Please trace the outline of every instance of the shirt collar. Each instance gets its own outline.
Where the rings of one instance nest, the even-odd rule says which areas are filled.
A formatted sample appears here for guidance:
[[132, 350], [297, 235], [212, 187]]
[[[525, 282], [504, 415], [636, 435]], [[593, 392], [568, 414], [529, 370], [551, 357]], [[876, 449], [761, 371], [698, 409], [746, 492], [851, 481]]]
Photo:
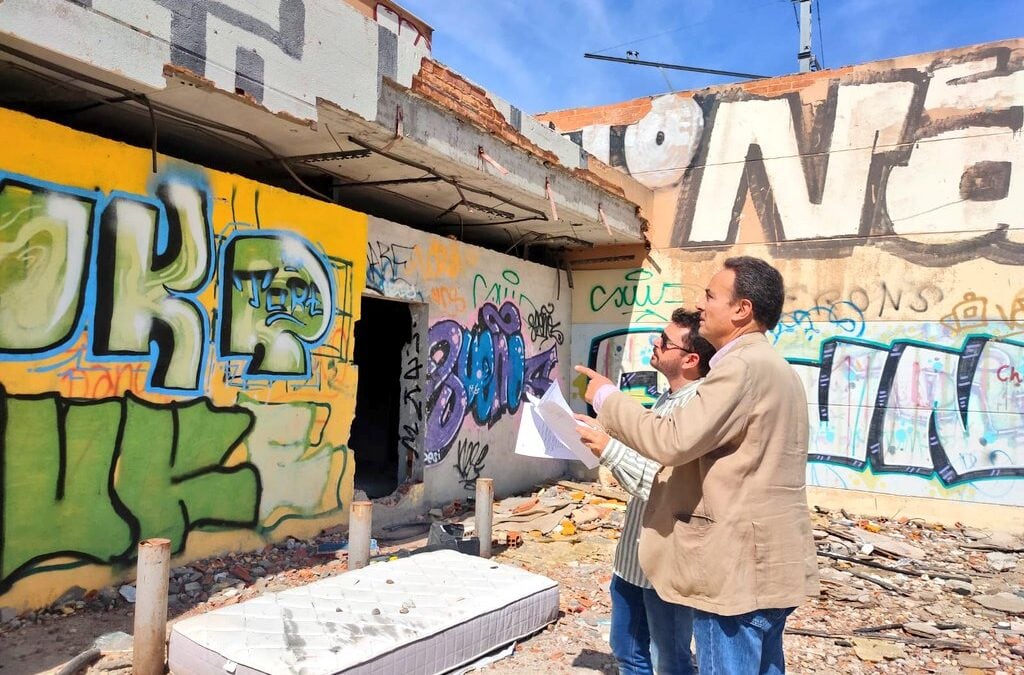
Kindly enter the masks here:
[[742, 334], [733, 339], [717, 350], [715, 354], [709, 361], [709, 368], [714, 368], [716, 364], [720, 362], [725, 355], [737, 346], [740, 341], [751, 335], [759, 335], [764, 336], [764, 334], [759, 332], [751, 332]]

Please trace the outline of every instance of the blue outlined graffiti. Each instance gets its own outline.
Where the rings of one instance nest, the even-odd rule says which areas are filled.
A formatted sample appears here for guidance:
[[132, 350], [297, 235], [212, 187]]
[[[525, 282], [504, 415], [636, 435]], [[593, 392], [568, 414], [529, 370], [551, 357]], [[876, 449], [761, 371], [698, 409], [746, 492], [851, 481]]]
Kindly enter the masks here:
[[556, 345], [532, 357], [526, 357], [520, 310], [513, 302], [507, 300], [499, 307], [489, 301], [479, 308], [477, 323], [469, 329], [450, 319], [437, 322], [429, 329], [427, 375], [428, 381], [427, 404], [428, 416], [424, 465], [436, 464], [444, 458], [459, 432], [467, 414], [471, 414], [477, 425], [490, 427], [505, 415], [517, 413], [527, 391], [540, 397], [552, 383], [551, 373], [557, 362]]
[[809, 341], [836, 336], [858, 338], [864, 336], [865, 324], [863, 312], [855, 303], [845, 300], [825, 305], [817, 305], [808, 309], [800, 309], [783, 313], [777, 325], [769, 334], [776, 345], [784, 335], [794, 334]]
[[204, 386], [210, 320], [198, 297], [212, 279], [214, 254], [212, 231], [212, 202], [208, 185], [199, 175], [174, 172], [161, 177], [152, 189], [155, 199], [113, 191], [99, 217], [95, 264], [95, 310], [89, 333], [90, 354], [96, 361], [137, 361], [140, 356], [151, 355], [146, 390], [168, 393], [200, 393]]
[[276, 379], [307, 379], [311, 375], [311, 351], [327, 339], [333, 321], [335, 291], [330, 262], [305, 238], [291, 232], [262, 230], [257, 232], [234, 232], [221, 246], [219, 277], [219, 298], [221, 303], [217, 331], [218, 356], [222, 359], [240, 359], [246, 362], [244, 377], [261, 377], [272, 376]]
[[0, 359], [41, 359], [60, 353], [77, 337], [91, 308], [89, 301], [90, 262], [93, 256], [93, 233], [103, 197], [100, 192], [75, 189], [0, 171]]
[[[819, 359], [788, 358], [804, 382], [812, 412], [809, 462], [844, 466], [854, 470], [935, 478], [947, 487], [983, 479], [1024, 477], [1024, 376], [1024, 344], [986, 335], [969, 335], [958, 349], [905, 338], [885, 344], [849, 337], [826, 337], [821, 343]], [[587, 365], [618, 382], [621, 388], [642, 403], [656, 395], [643, 375], [657, 377], [642, 346], [655, 329], [633, 327], [606, 332], [591, 339]], [[852, 321], [834, 314], [833, 326], [857, 327]], [[800, 323], [802, 331], [810, 324]]]
[[830, 338], [822, 343], [820, 360], [789, 359], [808, 385], [809, 400], [818, 413], [812, 416], [810, 461], [838, 464], [859, 470], [869, 467], [874, 473], [898, 473], [936, 478], [948, 487], [981, 479], [1024, 476], [1024, 429], [1020, 415], [1024, 408], [1024, 388], [1003, 376], [1008, 368], [1024, 364], [1024, 344], [991, 338], [987, 335], [968, 335], [959, 349], [910, 340], [896, 340], [887, 345], [856, 339]]
[[[209, 319], [197, 296], [211, 282], [213, 257], [210, 192], [201, 175], [172, 171], [159, 177], [150, 189], [154, 197], [115, 192], [105, 197], [100, 192], [78, 190], [4, 173], [0, 203], [0, 287], [4, 291], [0, 311], [0, 325], [4, 325], [0, 358], [11, 360], [37, 359], [55, 355], [74, 342], [88, 326], [89, 359], [97, 361], [150, 361], [146, 390], [176, 394], [202, 392]], [[28, 302], [34, 317], [27, 326], [19, 311]], [[41, 328], [34, 336], [27, 328]]]

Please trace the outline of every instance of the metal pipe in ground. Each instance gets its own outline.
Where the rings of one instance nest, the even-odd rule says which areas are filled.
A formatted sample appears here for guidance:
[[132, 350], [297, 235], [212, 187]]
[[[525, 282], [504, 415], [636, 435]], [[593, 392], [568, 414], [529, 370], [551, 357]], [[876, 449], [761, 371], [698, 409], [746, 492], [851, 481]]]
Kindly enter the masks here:
[[168, 587], [170, 564], [170, 539], [155, 538], [142, 541], [138, 546], [138, 551], [133, 645], [133, 672], [137, 675], [161, 675], [165, 672]]
[[487, 478], [478, 478], [476, 482], [475, 515], [475, 529], [480, 545], [480, 556], [484, 558], [490, 558], [492, 553], [493, 507], [493, 479]]
[[372, 503], [368, 501], [357, 501], [351, 503], [350, 512], [348, 546], [348, 566], [349, 570], [359, 569], [367, 566], [369, 561], [372, 521]]

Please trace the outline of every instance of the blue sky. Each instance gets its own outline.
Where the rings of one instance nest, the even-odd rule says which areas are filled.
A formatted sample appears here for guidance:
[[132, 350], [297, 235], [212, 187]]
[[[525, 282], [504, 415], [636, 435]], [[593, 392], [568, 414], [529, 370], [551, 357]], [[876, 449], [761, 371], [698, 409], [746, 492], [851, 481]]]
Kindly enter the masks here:
[[[639, 51], [639, 59], [780, 76], [795, 71], [798, 31], [790, 0], [399, 0], [400, 4], [434, 27], [433, 52], [436, 59], [529, 113], [610, 103], [675, 90], [691, 89], [729, 82], [727, 78], [583, 59], [584, 51], [624, 57], [627, 49]], [[1024, 36], [1024, 0], [816, 0], [821, 11], [814, 21], [815, 50], [827, 68], [1014, 37]]]

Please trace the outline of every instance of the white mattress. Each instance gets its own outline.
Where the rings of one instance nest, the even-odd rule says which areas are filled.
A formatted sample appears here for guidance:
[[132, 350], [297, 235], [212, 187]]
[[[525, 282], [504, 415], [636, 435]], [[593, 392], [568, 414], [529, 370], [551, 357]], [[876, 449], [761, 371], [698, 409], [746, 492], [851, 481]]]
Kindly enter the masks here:
[[518, 568], [448, 550], [438, 550], [371, 566], [303, 586], [265, 595], [175, 623], [171, 631], [168, 661], [171, 672], [180, 675], [234, 673], [238, 675], [300, 673], [307, 674], [385, 674], [440, 673], [470, 662], [495, 649], [534, 632], [556, 619], [558, 612], [558, 585], [550, 579]]

